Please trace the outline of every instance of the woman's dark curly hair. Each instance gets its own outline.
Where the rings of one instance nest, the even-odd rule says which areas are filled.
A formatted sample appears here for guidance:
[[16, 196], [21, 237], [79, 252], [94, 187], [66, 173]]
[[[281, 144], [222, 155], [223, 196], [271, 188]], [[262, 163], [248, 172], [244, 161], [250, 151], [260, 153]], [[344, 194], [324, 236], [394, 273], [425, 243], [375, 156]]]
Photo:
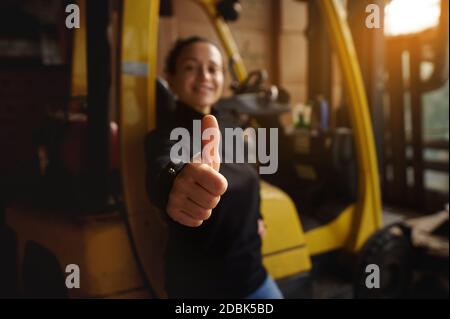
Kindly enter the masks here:
[[212, 41], [202, 37], [196, 36], [191, 36], [191, 37], [180, 39], [178, 39], [172, 48], [169, 52], [165, 61], [165, 73], [172, 75], [176, 73], [176, 63], [178, 58], [184, 49], [190, 45], [196, 43], [201, 42], [210, 44], [216, 47], [220, 51], [219, 47]]

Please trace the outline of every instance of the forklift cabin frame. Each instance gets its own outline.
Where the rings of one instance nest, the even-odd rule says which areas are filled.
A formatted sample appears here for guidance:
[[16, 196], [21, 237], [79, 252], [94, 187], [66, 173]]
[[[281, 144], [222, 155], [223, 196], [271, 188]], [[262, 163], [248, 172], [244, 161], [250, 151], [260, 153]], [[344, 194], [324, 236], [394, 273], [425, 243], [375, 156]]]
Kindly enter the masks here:
[[[335, 221], [304, 233], [294, 205], [288, 196], [280, 190], [263, 182], [261, 194], [262, 200], [262, 213], [270, 231], [263, 241], [264, 264], [275, 279], [286, 278], [311, 269], [311, 256], [340, 249], [355, 253], [360, 249], [370, 235], [381, 227], [381, 203], [377, 161], [370, 115], [362, 78], [350, 32], [342, 5], [338, 0], [319, 0], [318, 4], [335, 49], [343, 75], [344, 84], [348, 95], [350, 120], [354, 130], [356, 154], [358, 166], [358, 194], [356, 202], [345, 209]], [[129, 100], [124, 100], [130, 89], [126, 87], [130, 80], [129, 75], [123, 75], [121, 110], [121, 146], [123, 187], [125, 196], [125, 202], [141, 260], [148, 263], [144, 269], [151, 269], [150, 264], [154, 259], [150, 257], [149, 250], [145, 250], [141, 238], [145, 237], [141, 222], [137, 218], [133, 224], [133, 217], [145, 215], [150, 209], [145, 191], [137, 186], [143, 185], [143, 177], [141, 173], [145, 168], [142, 150], [133, 145], [140, 144], [147, 132], [155, 127], [155, 91], [154, 84], [156, 80], [156, 52], [159, 2], [151, 1], [147, 28], [149, 29], [147, 55], [148, 70], [146, 92], [146, 103], [140, 104], [139, 116], [130, 112]], [[215, 0], [194, 0], [205, 11], [217, 33], [238, 81], [242, 83], [247, 78], [247, 71], [227, 24], [218, 13]], [[125, 3], [124, 38], [128, 29], [142, 22], [134, 20], [138, 15], [131, 14], [133, 7]], [[128, 60], [137, 48], [129, 48], [124, 44], [122, 51], [123, 62]]]

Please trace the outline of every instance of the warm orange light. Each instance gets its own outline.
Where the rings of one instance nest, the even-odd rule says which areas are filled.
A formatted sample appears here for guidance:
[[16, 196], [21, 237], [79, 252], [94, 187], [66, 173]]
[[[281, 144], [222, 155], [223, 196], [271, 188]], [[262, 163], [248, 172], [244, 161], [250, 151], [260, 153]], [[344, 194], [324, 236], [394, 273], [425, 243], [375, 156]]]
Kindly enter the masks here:
[[392, 0], [385, 8], [385, 34], [389, 36], [405, 35], [406, 34], [417, 33], [430, 28], [437, 26], [439, 22], [440, 12], [440, 0]]

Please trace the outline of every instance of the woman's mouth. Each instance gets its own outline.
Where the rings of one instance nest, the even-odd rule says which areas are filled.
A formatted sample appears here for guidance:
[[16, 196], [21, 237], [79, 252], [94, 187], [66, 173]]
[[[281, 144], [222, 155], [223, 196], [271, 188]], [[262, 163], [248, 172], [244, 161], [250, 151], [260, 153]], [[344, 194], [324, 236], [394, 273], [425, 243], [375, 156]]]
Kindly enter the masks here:
[[193, 87], [193, 91], [196, 93], [203, 94], [207, 94], [213, 92], [214, 90], [213, 86], [207, 85], [196, 85]]

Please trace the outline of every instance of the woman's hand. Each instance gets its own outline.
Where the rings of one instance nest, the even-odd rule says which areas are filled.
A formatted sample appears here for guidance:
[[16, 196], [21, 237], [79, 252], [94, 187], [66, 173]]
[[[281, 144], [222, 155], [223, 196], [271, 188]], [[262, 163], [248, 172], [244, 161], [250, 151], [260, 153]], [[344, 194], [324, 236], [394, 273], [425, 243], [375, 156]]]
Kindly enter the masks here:
[[265, 237], [267, 232], [266, 226], [265, 225], [264, 220], [260, 219], [259, 218], [257, 222], [258, 224], [258, 233], [261, 238], [261, 239]]
[[212, 209], [219, 203], [221, 195], [227, 190], [227, 182], [225, 177], [208, 165], [204, 164], [187, 163], [176, 178], [170, 193], [166, 211], [171, 218], [183, 225], [193, 227], [198, 227], [211, 216]]
[[206, 130], [215, 134], [205, 134], [217, 138], [206, 140], [202, 140], [203, 151], [208, 151], [208, 154], [202, 154], [202, 163], [187, 163], [176, 178], [172, 187], [166, 209], [167, 214], [175, 221], [183, 225], [191, 227], [198, 227], [211, 216], [212, 209], [216, 207], [220, 200], [221, 196], [226, 190], [228, 185], [225, 177], [219, 173], [220, 165], [219, 149], [220, 141], [220, 133], [217, 121], [213, 115], [208, 115], [202, 118], [202, 138]]

